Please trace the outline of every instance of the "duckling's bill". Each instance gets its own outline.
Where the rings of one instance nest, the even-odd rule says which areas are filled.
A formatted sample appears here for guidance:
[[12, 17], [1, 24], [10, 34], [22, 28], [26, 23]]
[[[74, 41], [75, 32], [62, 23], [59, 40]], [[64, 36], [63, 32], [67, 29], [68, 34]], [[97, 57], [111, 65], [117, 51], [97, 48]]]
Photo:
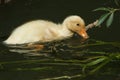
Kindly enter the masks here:
[[86, 29], [82, 29], [76, 32], [78, 33], [78, 34], [85, 39], [89, 38], [88, 33], [87, 35]]

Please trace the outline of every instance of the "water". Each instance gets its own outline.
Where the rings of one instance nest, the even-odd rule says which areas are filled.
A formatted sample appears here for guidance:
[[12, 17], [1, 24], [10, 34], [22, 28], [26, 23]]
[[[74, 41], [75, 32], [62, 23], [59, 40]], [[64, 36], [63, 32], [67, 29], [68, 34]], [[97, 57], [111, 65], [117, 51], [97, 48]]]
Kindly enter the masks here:
[[[87, 63], [91, 62], [98, 59], [99, 58], [105, 57], [109, 57], [110, 55], [111, 54], [118, 55], [120, 51], [120, 42], [103, 42], [91, 39], [87, 41], [84, 43], [80, 43], [80, 42], [79, 38], [74, 38], [63, 41], [61, 41], [53, 43], [46, 44], [46, 48], [38, 52], [32, 52], [32, 55], [31, 53], [31, 49], [30, 52], [23, 53], [24, 50], [20, 49], [22, 52], [22, 53], [18, 53], [21, 51], [17, 50], [16, 51], [18, 52], [9, 52], [10, 48], [7, 47], [3, 45], [1, 45], [0, 58], [0, 70], [1, 68], [0, 75], [0, 79], [5, 80], [17, 80], [42, 80], [50, 80], [55, 79], [62, 80], [71, 78], [71, 80], [77, 80], [81, 79], [86, 80], [100, 80], [102, 79], [107, 80], [111, 80], [115, 79], [116, 80], [120, 78], [119, 75], [119, 68], [120, 64], [119, 63], [119, 59], [114, 59], [112, 60], [108, 63], [99, 69], [95, 73], [91, 74], [86, 74], [93, 70], [98, 66], [101, 66], [98, 64], [94, 65], [89, 67], [85, 69], [85, 73], [83, 73], [83, 65]], [[89, 76], [84, 77], [85, 74]], [[103, 63], [105, 62], [100, 62]], [[53, 47], [54, 45], [54, 49]]]
[[[105, 28], [104, 24], [101, 28], [94, 28], [88, 31], [89, 36], [90, 34], [90, 39], [87, 40], [83, 42], [81, 42], [81, 38], [75, 35], [74, 37], [66, 40], [49, 43], [45, 43], [45, 47], [43, 50], [33, 51], [34, 49], [24, 49], [16, 47], [14, 48], [9, 47], [1, 43], [0, 44], [0, 80], [54, 80], [120, 80], [120, 67], [119, 69], [120, 63], [120, 38], [118, 34], [120, 33], [119, 30], [119, 18], [120, 17], [116, 16], [114, 22], [110, 28]], [[94, 21], [98, 18], [101, 13], [95, 13], [90, 11], [98, 7], [105, 6], [109, 6], [113, 5], [115, 7], [111, 0], [107, 2], [105, 1], [97, 1], [96, 3], [96, 0], [90, 1], [86, 1], [88, 0], [81, 1], [63, 0], [58, 1], [52, 0], [53, 1], [41, 0], [27, 0], [25, 1], [13, 1], [5, 5], [1, 5], [0, 8], [1, 9], [0, 16], [0, 42], [1, 42], [6, 39], [14, 28], [24, 23], [25, 22], [30, 21], [36, 19], [44, 19], [51, 20], [55, 22], [62, 22], [65, 17], [69, 15], [74, 14], [82, 16], [85, 20], [86, 24], [88, 24]]]

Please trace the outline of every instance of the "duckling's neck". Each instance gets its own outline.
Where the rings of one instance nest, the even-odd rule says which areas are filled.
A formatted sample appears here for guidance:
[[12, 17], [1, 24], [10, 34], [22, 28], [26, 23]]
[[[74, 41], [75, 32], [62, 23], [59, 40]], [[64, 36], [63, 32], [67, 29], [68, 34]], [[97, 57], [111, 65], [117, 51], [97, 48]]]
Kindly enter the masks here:
[[60, 24], [57, 24], [57, 25], [51, 28], [51, 27], [48, 28], [45, 33], [46, 33], [46, 37], [45, 35], [44, 38], [46, 41], [61, 40], [66, 39], [67, 38], [72, 37], [73, 34], [74, 33], [70, 31], [67, 27]]
[[61, 26], [62, 28], [61, 34], [65, 37], [67, 38], [68, 37], [72, 37], [74, 33], [67, 28], [67, 26], [63, 25]]

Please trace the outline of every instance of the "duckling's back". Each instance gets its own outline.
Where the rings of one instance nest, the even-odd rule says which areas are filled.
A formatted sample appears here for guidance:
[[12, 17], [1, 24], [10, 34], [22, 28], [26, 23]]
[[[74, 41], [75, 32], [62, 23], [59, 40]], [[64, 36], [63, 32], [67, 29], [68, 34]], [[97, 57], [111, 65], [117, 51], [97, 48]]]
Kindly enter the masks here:
[[4, 41], [5, 44], [21, 44], [33, 42], [39, 41], [43, 38], [45, 30], [50, 27], [53, 27], [58, 26], [52, 22], [41, 20], [34, 20], [36, 21], [31, 21], [24, 24], [16, 28], [12, 33], [7, 40]]

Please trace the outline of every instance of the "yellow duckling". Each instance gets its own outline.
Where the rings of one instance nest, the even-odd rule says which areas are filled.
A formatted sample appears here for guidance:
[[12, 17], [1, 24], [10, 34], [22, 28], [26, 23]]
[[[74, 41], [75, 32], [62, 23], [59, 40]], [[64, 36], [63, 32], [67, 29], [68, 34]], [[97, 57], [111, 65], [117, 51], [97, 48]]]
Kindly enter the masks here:
[[78, 33], [79, 35], [86, 39], [88, 38], [88, 36], [86, 32], [84, 20], [80, 17], [75, 15], [71, 16], [70, 16], [65, 19], [62, 24], [56, 24], [52, 22], [43, 20], [37, 20], [28, 22], [20, 26], [14, 30], [7, 40], [4, 41], [5, 44], [22, 44], [27, 43], [42, 42], [48, 42], [56, 40], [60, 40], [71, 37], [73, 36], [74, 32]]

